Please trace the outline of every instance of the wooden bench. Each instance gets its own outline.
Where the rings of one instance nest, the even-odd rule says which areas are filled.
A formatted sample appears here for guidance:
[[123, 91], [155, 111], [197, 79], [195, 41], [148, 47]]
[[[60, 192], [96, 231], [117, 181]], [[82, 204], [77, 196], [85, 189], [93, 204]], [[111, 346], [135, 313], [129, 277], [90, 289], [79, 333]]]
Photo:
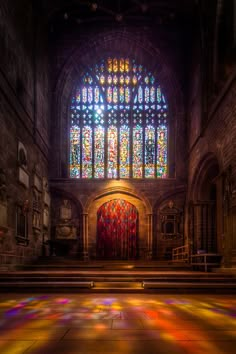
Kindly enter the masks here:
[[204, 271], [207, 272], [209, 268], [209, 267], [216, 266], [216, 267], [220, 265], [221, 255], [220, 255], [216, 253], [200, 253], [198, 254], [194, 254], [190, 256], [190, 260], [191, 266], [202, 267], [204, 267]]

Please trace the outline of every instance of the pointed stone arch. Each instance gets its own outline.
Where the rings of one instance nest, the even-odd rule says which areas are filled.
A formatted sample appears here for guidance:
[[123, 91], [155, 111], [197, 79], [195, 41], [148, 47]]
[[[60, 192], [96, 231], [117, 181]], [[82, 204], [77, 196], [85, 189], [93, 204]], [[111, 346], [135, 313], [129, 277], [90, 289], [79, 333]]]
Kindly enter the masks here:
[[221, 207], [221, 196], [222, 192], [221, 188], [220, 167], [217, 157], [212, 153], [208, 153], [198, 164], [190, 189], [188, 211], [188, 233], [189, 241], [192, 247], [192, 252], [197, 253], [200, 249], [206, 253], [219, 252], [221, 247], [220, 242], [221, 226], [221, 221], [217, 219], [217, 214], [222, 214], [219, 211]]

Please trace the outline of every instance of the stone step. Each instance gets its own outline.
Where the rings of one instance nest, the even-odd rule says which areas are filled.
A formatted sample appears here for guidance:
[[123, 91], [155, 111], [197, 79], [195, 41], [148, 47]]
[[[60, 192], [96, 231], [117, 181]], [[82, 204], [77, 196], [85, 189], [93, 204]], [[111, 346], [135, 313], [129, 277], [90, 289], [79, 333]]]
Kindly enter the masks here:
[[100, 289], [131, 289], [129, 288], [136, 289], [143, 289], [142, 284], [142, 282], [123, 282], [113, 281], [99, 282], [95, 281], [94, 284], [93, 290]]
[[59, 293], [67, 291], [92, 292], [121, 292], [128, 293], [126, 292], [143, 293], [148, 292], [156, 293], [160, 292], [165, 293], [179, 293], [183, 292], [200, 293], [210, 293], [214, 292], [227, 294], [236, 293], [236, 283], [229, 283], [221, 285], [217, 282], [212, 283], [180, 282], [162, 282], [154, 281], [146, 282], [148, 281], [138, 282], [86, 282], [63, 282], [59, 281], [55, 282], [47, 282], [43, 281], [37, 282], [26, 282], [22, 281], [14, 282], [6, 282], [1, 282], [1, 291], [4, 292], [15, 291], [19, 292], [30, 291], [30, 292], [37, 291], [51, 291]]
[[1, 290], [13, 290], [11, 289], [18, 291], [26, 289], [28, 289], [32, 290], [36, 288], [39, 289], [49, 289], [53, 288], [57, 290], [59, 292], [64, 290], [62, 289], [77, 288], [84, 288], [89, 289], [93, 287], [94, 283], [91, 281], [84, 281], [82, 282], [78, 281], [74, 282], [70, 282], [54, 281], [55, 282], [39, 281], [35, 282], [31, 281], [30, 282], [26, 281], [20, 281], [12, 282], [4, 281], [6, 282], [1, 282]]
[[160, 282], [164, 283], [169, 282], [175, 283], [184, 282], [188, 283], [192, 282], [199, 283], [212, 283], [216, 282], [220, 284], [236, 282], [236, 278], [232, 277], [221, 276], [207, 277], [183, 276], [177, 276], [175, 275], [167, 277], [163, 276], [150, 276], [149, 274], [136, 276], [132, 277], [124, 276], [104, 276], [100, 275], [96, 275], [72, 276], [60, 276], [62, 275], [54, 276], [33, 275], [21, 276], [0, 276], [0, 284], [1, 284], [7, 281], [8, 283], [29, 282], [57, 282], [59, 281], [64, 283], [73, 282], [88, 282], [92, 281], [97, 282], [107, 282], [105, 283], [114, 282], [120, 282], [127, 283], [148, 281], [151, 282]]
[[149, 282], [143, 281], [142, 285], [144, 289], [158, 289], [162, 288], [167, 289], [176, 289], [176, 285], [178, 285], [179, 290], [180, 289], [190, 289], [188, 288], [200, 290], [201, 289], [210, 289], [225, 290], [229, 289], [230, 290], [235, 290], [236, 292], [236, 282], [226, 283], [223, 284], [223, 288], [219, 288], [219, 283], [217, 282], [211, 282], [213, 283], [205, 282], [181, 282], [177, 284], [175, 282], [170, 282], [166, 283], [160, 282]]

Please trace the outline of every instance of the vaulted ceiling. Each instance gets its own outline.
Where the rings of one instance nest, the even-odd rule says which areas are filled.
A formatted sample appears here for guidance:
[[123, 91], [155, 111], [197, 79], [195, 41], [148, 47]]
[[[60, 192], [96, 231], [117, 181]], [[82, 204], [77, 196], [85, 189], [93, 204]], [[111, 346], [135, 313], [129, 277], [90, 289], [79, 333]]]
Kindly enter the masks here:
[[180, 26], [191, 25], [196, 15], [197, 0], [147, 0], [97, 0], [93, 1], [77, 0], [43, 0], [38, 3], [48, 23], [56, 28], [62, 28], [66, 26], [80, 26], [84, 24], [97, 25], [95, 26], [107, 24], [116, 25], [122, 24], [125, 25], [143, 25], [147, 24], [156, 25], [164, 25], [171, 26], [176, 25]]

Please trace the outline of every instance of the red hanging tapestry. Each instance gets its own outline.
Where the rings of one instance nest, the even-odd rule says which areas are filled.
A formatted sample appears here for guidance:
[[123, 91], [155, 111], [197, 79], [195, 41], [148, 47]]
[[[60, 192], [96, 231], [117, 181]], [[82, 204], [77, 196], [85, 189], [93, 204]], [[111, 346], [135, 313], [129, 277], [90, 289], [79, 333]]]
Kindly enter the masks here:
[[121, 260], [136, 259], [138, 256], [138, 212], [135, 206], [125, 200], [119, 199], [114, 199], [102, 205], [97, 212], [97, 258], [102, 259], [117, 259]]

